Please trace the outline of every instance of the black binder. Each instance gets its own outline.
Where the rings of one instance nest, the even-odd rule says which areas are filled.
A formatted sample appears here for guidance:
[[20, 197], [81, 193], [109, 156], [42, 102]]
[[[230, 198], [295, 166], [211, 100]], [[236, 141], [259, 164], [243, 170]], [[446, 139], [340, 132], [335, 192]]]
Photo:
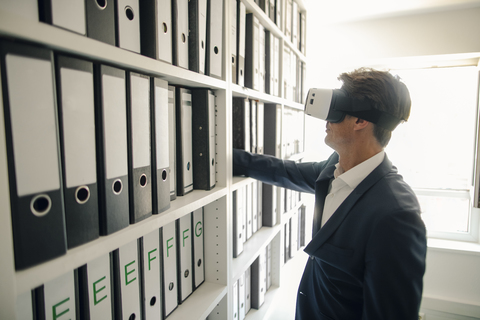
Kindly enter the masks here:
[[57, 98], [59, 109], [60, 136], [62, 156], [66, 228], [68, 248], [72, 248], [95, 239], [99, 237], [98, 197], [96, 168], [95, 141], [95, 119], [93, 63], [65, 56], [57, 56], [56, 62]]
[[66, 252], [66, 239], [64, 209], [59, 152], [57, 117], [57, 109], [55, 95], [53, 56], [52, 51], [22, 44], [0, 41], [0, 49], [1, 69], [8, 169], [15, 263], [15, 269], [20, 270], [62, 255]]
[[127, 76], [127, 108], [128, 112], [127, 121], [128, 144], [129, 184], [130, 223], [135, 223], [145, 219], [152, 215], [152, 199], [151, 140], [151, 116], [150, 93], [151, 88], [150, 77], [143, 75], [129, 72]]
[[114, 1], [108, 1], [86, 0], [86, 4], [87, 36], [94, 39], [113, 45], [115, 45], [116, 38], [115, 37], [115, 14]]
[[188, 8], [189, 14], [189, 53], [189, 70], [203, 74], [205, 73], [206, 42], [207, 16], [207, 0], [189, 0]]
[[99, 195], [100, 231], [101, 235], [107, 235], [129, 226], [129, 197], [128, 174], [127, 135], [127, 123], [125, 71], [104, 65], [94, 65], [95, 85], [96, 131], [97, 165], [97, 176]]
[[216, 182], [215, 176], [216, 168], [215, 145], [216, 138], [215, 129], [215, 96], [212, 90], [205, 89], [192, 89], [192, 100], [194, 104], [192, 111], [192, 136], [193, 158], [193, 189], [209, 190], [214, 189]]
[[244, 77], [245, 87], [247, 87], [255, 90], [259, 90], [259, 24], [258, 18], [255, 17], [253, 13], [246, 14], [245, 26], [246, 24], [245, 35], [246, 38], [245, 43], [245, 79]]
[[249, 100], [241, 97], [234, 97], [232, 103], [233, 113], [232, 117], [233, 121], [232, 129], [233, 127], [233, 148], [240, 149], [250, 152], [251, 151], [250, 138], [250, 105]]

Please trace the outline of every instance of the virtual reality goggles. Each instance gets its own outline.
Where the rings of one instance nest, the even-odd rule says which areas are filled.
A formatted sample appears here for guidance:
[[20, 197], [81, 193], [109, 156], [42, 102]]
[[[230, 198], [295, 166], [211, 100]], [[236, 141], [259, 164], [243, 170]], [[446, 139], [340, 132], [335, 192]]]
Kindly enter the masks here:
[[346, 114], [366, 120], [392, 132], [400, 123], [406, 120], [400, 119], [386, 112], [374, 108], [375, 102], [369, 99], [362, 100], [349, 97], [344, 89], [315, 89], [313, 88], [308, 91], [307, 99], [305, 103], [305, 113], [314, 117], [334, 123], [338, 123], [344, 120]]

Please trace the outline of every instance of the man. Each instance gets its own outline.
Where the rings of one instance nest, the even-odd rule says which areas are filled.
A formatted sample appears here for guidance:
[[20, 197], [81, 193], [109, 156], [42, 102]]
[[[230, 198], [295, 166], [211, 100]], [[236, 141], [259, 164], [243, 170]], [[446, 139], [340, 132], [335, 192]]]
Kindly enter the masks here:
[[310, 255], [297, 294], [296, 319], [302, 320], [323, 319], [349, 320], [354, 319], [417, 319], [422, 295], [426, 248], [426, 231], [420, 216], [420, 208], [415, 195], [386, 156], [384, 150], [396, 125], [409, 117], [411, 103], [408, 90], [400, 80], [389, 73], [368, 69], [361, 69], [338, 76], [343, 83], [341, 90], [335, 90], [332, 100], [344, 105], [333, 109], [341, 116], [331, 121], [327, 118], [325, 143], [336, 151], [326, 161], [315, 163], [297, 163], [236, 150], [233, 155], [234, 175], [249, 176], [271, 184], [304, 192], [315, 193], [315, 204], [312, 241], [303, 250]]

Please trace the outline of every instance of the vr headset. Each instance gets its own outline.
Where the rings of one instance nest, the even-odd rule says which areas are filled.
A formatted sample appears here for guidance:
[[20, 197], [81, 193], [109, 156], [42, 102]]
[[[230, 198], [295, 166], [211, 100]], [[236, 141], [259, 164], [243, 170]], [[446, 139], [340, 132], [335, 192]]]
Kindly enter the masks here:
[[375, 124], [387, 130], [392, 131], [396, 128], [398, 124], [405, 121], [405, 119], [400, 119], [391, 114], [374, 108], [375, 104], [373, 100], [367, 98], [362, 100], [350, 97], [347, 94], [343, 89], [312, 89], [308, 91], [307, 99], [305, 103], [305, 113], [314, 117], [334, 123], [338, 123], [343, 121], [346, 114], [366, 120]]

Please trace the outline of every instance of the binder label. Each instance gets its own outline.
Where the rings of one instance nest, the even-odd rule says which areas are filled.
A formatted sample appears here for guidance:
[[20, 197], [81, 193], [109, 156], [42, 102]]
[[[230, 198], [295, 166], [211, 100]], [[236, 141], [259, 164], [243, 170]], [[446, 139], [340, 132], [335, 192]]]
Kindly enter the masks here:
[[103, 301], [103, 300], [107, 298], [107, 296], [106, 294], [102, 297], [99, 299], [97, 299], [97, 294], [106, 289], [106, 287], [105, 285], [99, 288], [97, 288], [97, 286], [98, 284], [106, 279], [106, 277], [105, 276], [94, 282], [93, 283], [93, 293], [94, 305], [96, 305]]

